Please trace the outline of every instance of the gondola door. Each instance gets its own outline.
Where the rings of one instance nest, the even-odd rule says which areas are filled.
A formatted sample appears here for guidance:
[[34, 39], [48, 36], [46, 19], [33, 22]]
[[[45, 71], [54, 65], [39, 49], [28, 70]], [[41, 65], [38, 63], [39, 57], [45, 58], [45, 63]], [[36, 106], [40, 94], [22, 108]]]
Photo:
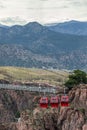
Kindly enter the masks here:
[[43, 108], [47, 108], [48, 106], [48, 98], [46, 97], [41, 97], [40, 102], [40, 107]]
[[68, 107], [69, 105], [69, 97], [65, 95], [61, 97], [61, 106], [64, 107]]
[[59, 99], [58, 96], [52, 96], [50, 100], [50, 104], [52, 108], [58, 108], [59, 103]]

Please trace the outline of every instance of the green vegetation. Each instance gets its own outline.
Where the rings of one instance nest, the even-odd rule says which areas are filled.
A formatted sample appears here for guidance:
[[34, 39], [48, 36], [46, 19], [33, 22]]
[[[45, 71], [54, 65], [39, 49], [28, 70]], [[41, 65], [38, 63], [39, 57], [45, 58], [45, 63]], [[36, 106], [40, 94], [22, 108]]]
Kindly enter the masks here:
[[87, 75], [84, 71], [78, 70], [74, 70], [74, 71], [70, 76], [69, 74], [69, 79], [65, 82], [65, 86], [66, 86], [70, 89], [71, 89], [75, 86], [73, 85], [76, 85], [83, 83], [86, 84], [87, 82]]
[[85, 109], [83, 108], [78, 108], [78, 110], [84, 114], [85, 114]]
[[18, 118], [20, 117], [20, 112], [18, 110], [15, 114], [15, 117]]
[[49, 70], [42, 69], [28, 68], [12, 67], [0, 67], [0, 80], [7, 80], [11, 82], [17, 82], [15, 81], [23, 83], [27, 82], [40, 83], [47, 83], [51, 85], [61, 85], [59, 86], [63, 85], [63, 84], [68, 76], [68, 73], [63, 71], [55, 70], [57, 71]]

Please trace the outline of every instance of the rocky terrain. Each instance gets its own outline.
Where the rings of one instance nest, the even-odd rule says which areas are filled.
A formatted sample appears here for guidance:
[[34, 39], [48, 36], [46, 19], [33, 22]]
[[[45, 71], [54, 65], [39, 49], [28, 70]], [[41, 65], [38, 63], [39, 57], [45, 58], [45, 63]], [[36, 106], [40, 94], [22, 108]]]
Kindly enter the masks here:
[[37, 92], [37, 94], [24, 91], [2, 90], [0, 90], [0, 130], [87, 130], [87, 85], [81, 85], [77, 86], [68, 93], [70, 100], [69, 108], [68, 106], [67, 108], [61, 107], [63, 108], [59, 107], [58, 109], [54, 109], [49, 106], [47, 109], [42, 109], [40, 108], [38, 102], [40, 97]]

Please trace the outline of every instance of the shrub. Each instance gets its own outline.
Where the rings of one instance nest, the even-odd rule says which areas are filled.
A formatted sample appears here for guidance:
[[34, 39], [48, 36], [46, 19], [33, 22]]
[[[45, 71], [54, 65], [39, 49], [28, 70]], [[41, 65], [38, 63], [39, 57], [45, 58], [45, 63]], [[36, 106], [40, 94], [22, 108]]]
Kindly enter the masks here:
[[18, 110], [15, 114], [15, 117], [18, 118], [20, 117], [20, 112]]
[[82, 108], [77, 109], [84, 114], [85, 114], [85, 110], [86, 109]]

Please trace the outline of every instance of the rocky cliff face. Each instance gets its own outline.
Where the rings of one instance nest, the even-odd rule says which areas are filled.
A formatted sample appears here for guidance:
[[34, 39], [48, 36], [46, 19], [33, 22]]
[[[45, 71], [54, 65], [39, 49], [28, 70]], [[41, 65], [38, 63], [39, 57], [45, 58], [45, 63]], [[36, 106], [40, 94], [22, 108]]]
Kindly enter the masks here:
[[[63, 108], [59, 107], [58, 109], [53, 109], [50, 107], [47, 109], [41, 109], [38, 105], [38, 101], [39, 97], [34, 94], [30, 94], [29, 92], [11, 91], [0, 91], [0, 130], [87, 130], [87, 85], [82, 85], [78, 86], [69, 92], [70, 102], [71, 100], [69, 107], [66, 108], [62, 107]], [[20, 112], [20, 116], [15, 120], [16, 117], [15, 112], [18, 111]], [[8, 96], [8, 98], [7, 98], [3, 95], [7, 94]], [[12, 102], [13, 100], [14, 102], [14, 103]], [[8, 104], [7, 106], [7, 103], [8, 101]], [[5, 101], [6, 98], [6, 102], [6, 103]]]
[[9, 90], [0, 90], [0, 123], [6, 122], [6, 123], [10, 122], [14, 122], [20, 115], [20, 114], [23, 110], [30, 109], [30, 110], [33, 109], [32, 106], [33, 100], [35, 96], [35, 95], [25, 91], [19, 91], [15, 90], [17, 91]]
[[72, 107], [77, 108], [85, 112], [85, 113], [87, 117], [87, 85], [83, 85], [85, 84], [77, 86], [73, 89], [71, 89], [73, 90], [69, 92], [69, 96], [71, 101]]

